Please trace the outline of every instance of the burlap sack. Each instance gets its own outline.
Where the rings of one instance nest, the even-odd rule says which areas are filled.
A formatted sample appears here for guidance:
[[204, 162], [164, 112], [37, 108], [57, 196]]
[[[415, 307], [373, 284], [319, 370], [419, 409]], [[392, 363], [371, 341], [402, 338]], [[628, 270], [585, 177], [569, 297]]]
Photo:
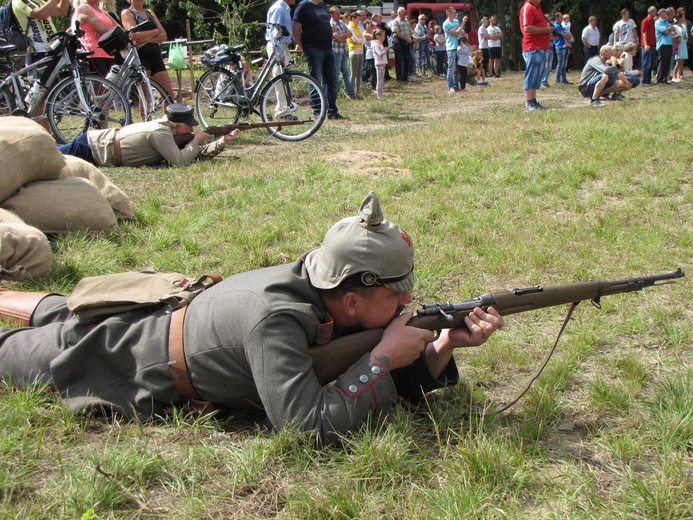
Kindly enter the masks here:
[[0, 203], [0, 208], [14, 212], [26, 223], [36, 227], [45, 233], [62, 233], [81, 230], [102, 231], [110, 228], [116, 224], [116, 218], [110, 205], [95, 185], [85, 179], [77, 178], [68, 178], [49, 181], [37, 181], [21, 187], [16, 194]]
[[64, 168], [60, 171], [59, 178], [78, 177], [88, 180], [96, 186], [108, 201], [113, 211], [117, 218], [125, 220], [135, 219], [135, 217], [128, 199], [126, 195], [116, 186], [94, 165], [79, 158], [70, 155], [65, 156], [66, 164]]
[[60, 171], [66, 164], [62, 154], [57, 149], [53, 137], [37, 123], [27, 118], [7, 116], [0, 118], [0, 202], [11, 196], [18, 188], [31, 181], [56, 179]]
[[48, 275], [51, 271], [53, 259], [49, 243], [45, 235], [37, 229], [26, 224], [17, 216], [8, 211], [0, 209], [0, 278], [18, 279], [37, 278]]

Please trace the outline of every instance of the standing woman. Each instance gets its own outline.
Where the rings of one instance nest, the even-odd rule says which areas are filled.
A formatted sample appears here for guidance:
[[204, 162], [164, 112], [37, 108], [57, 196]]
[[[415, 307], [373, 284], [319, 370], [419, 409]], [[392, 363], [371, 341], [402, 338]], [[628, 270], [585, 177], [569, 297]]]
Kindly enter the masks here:
[[163, 59], [160, 43], [167, 41], [167, 35], [165, 30], [154, 13], [149, 9], [143, 8], [144, 0], [131, 0], [129, 8], [122, 10], [121, 15], [122, 24], [125, 30], [145, 22], [149, 22], [142, 30], [129, 34], [136, 43], [139, 56], [142, 63], [147, 70], [148, 74], [163, 87], [171, 99], [174, 99], [173, 89]]
[[688, 59], [688, 46], [689, 32], [687, 27], [684, 8], [679, 8], [676, 13], [676, 22], [675, 26], [677, 33], [680, 38], [677, 51], [674, 56], [675, 63], [672, 82], [677, 83], [683, 81], [683, 72], [684, 64]]
[[98, 46], [98, 41], [101, 36], [117, 24], [106, 11], [102, 10], [100, 0], [79, 0], [79, 4], [75, 13], [76, 20], [80, 22], [80, 29], [85, 32], [81, 39], [85, 48], [95, 53], [88, 57], [92, 67], [101, 77], [105, 77], [116, 62], [115, 58]]

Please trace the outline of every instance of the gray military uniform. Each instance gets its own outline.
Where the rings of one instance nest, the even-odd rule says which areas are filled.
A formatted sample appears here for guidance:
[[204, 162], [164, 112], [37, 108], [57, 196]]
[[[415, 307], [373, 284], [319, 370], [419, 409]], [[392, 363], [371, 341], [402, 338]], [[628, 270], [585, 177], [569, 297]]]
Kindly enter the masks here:
[[[311, 285], [303, 261], [293, 263], [235, 275], [208, 289], [193, 300], [187, 311], [184, 328], [185, 353], [191, 382], [201, 398], [230, 409], [265, 413], [275, 429], [294, 423], [306, 429], [319, 431], [323, 438], [330, 439], [333, 432], [342, 432], [358, 426], [370, 416], [390, 408], [399, 396], [412, 401], [421, 397], [421, 392], [458, 383], [458, 372], [452, 359], [440, 380], [430, 375], [423, 356], [410, 366], [390, 372], [376, 359], [367, 354], [329, 387], [321, 387], [314, 373], [308, 347], [318, 341], [329, 317], [319, 291]], [[80, 322], [66, 310], [63, 297], [48, 297], [37, 308], [31, 329], [0, 329], [0, 377], [12, 376], [14, 384], [39, 376], [59, 390], [73, 410], [92, 404], [107, 405], [126, 415], [146, 419], [172, 403], [179, 404], [185, 400], [174, 389], [169, 370], [167, 345], [170, 316], [164, 308], [153, 311], [135, 311], [113, 316], [94, 324]]]

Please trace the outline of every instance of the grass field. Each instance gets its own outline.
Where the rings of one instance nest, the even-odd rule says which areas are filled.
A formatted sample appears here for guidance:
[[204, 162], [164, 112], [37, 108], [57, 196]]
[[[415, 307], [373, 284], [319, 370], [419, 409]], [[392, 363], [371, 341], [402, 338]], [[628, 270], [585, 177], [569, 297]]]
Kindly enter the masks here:
[[[558, 308], [509, 316], [508, 325], [483, 347], [459, 351], [456, 357], [464, 383], [433, 394], [417, 409], [398, 407], [384, 420], [346, 436], [341, 447], [315, 447], [312, 435], [293, 431], [266, 434], [245, 417], [186, 419], [180, 410], [146, 424], [71, 415], [55, 397], [34, 389], [18, 391], [4, 386], [0, 391], [0, 518], [160, 518], [451, 519], [462, 518], [693, 519], [693, 292], [688, 275], [676, 284], [604, 299], [600, 310], [586, 302], [579, 306], [551, 362], [526, 396], [505, 414], [493, 411], [520, 392], [552, 344], [566, 310]], [[318, 243], [333, 221], [354, 214], [369, 189], [380, 195], [386, 217], [400, 224], [413, 237], [417, 252], [415, 302], [456, 301], [494, 290], [661, 273], [680, 267], [690, 272], [693, 247], [691, 75], [679, 86], [639, 88], [601, 109], [590, 108], [572, 85], [540, 91], [539, 100], [552, 109], [544, 113], [524, 113], [520, 73], [509, 73], [486, 89], [472, 87], [469, 94], [448, 95], [443, 80], [420, 80], [405, 86], [390, 84], [381, 103], [366, 91], [364, 101], [338, 100], [347, 121], [328, 121], [315, 137], [301, 143], [282, 143], [260, 132], [247, 132], [217, 160], [184, 168], [109, 169], [104, 172], [130, 196], [137, 218], [99, 236], [76, 234], [53, 239], [55, 266], [51, 280], [6, 286], [68, 293], [80, 277], [147, 267], [195, 273], [215, 271], [223, 275], [290, 261]]]

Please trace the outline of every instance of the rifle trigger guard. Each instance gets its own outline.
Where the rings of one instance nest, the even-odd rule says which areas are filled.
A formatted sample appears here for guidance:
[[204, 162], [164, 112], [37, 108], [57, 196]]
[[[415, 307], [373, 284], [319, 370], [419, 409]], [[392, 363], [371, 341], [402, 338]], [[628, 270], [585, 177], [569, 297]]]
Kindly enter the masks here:
[[598, 297], [593, 299], [592, 298], [591, 302], [594, 307], [598, 309], [601, 309], [600, 297]]

